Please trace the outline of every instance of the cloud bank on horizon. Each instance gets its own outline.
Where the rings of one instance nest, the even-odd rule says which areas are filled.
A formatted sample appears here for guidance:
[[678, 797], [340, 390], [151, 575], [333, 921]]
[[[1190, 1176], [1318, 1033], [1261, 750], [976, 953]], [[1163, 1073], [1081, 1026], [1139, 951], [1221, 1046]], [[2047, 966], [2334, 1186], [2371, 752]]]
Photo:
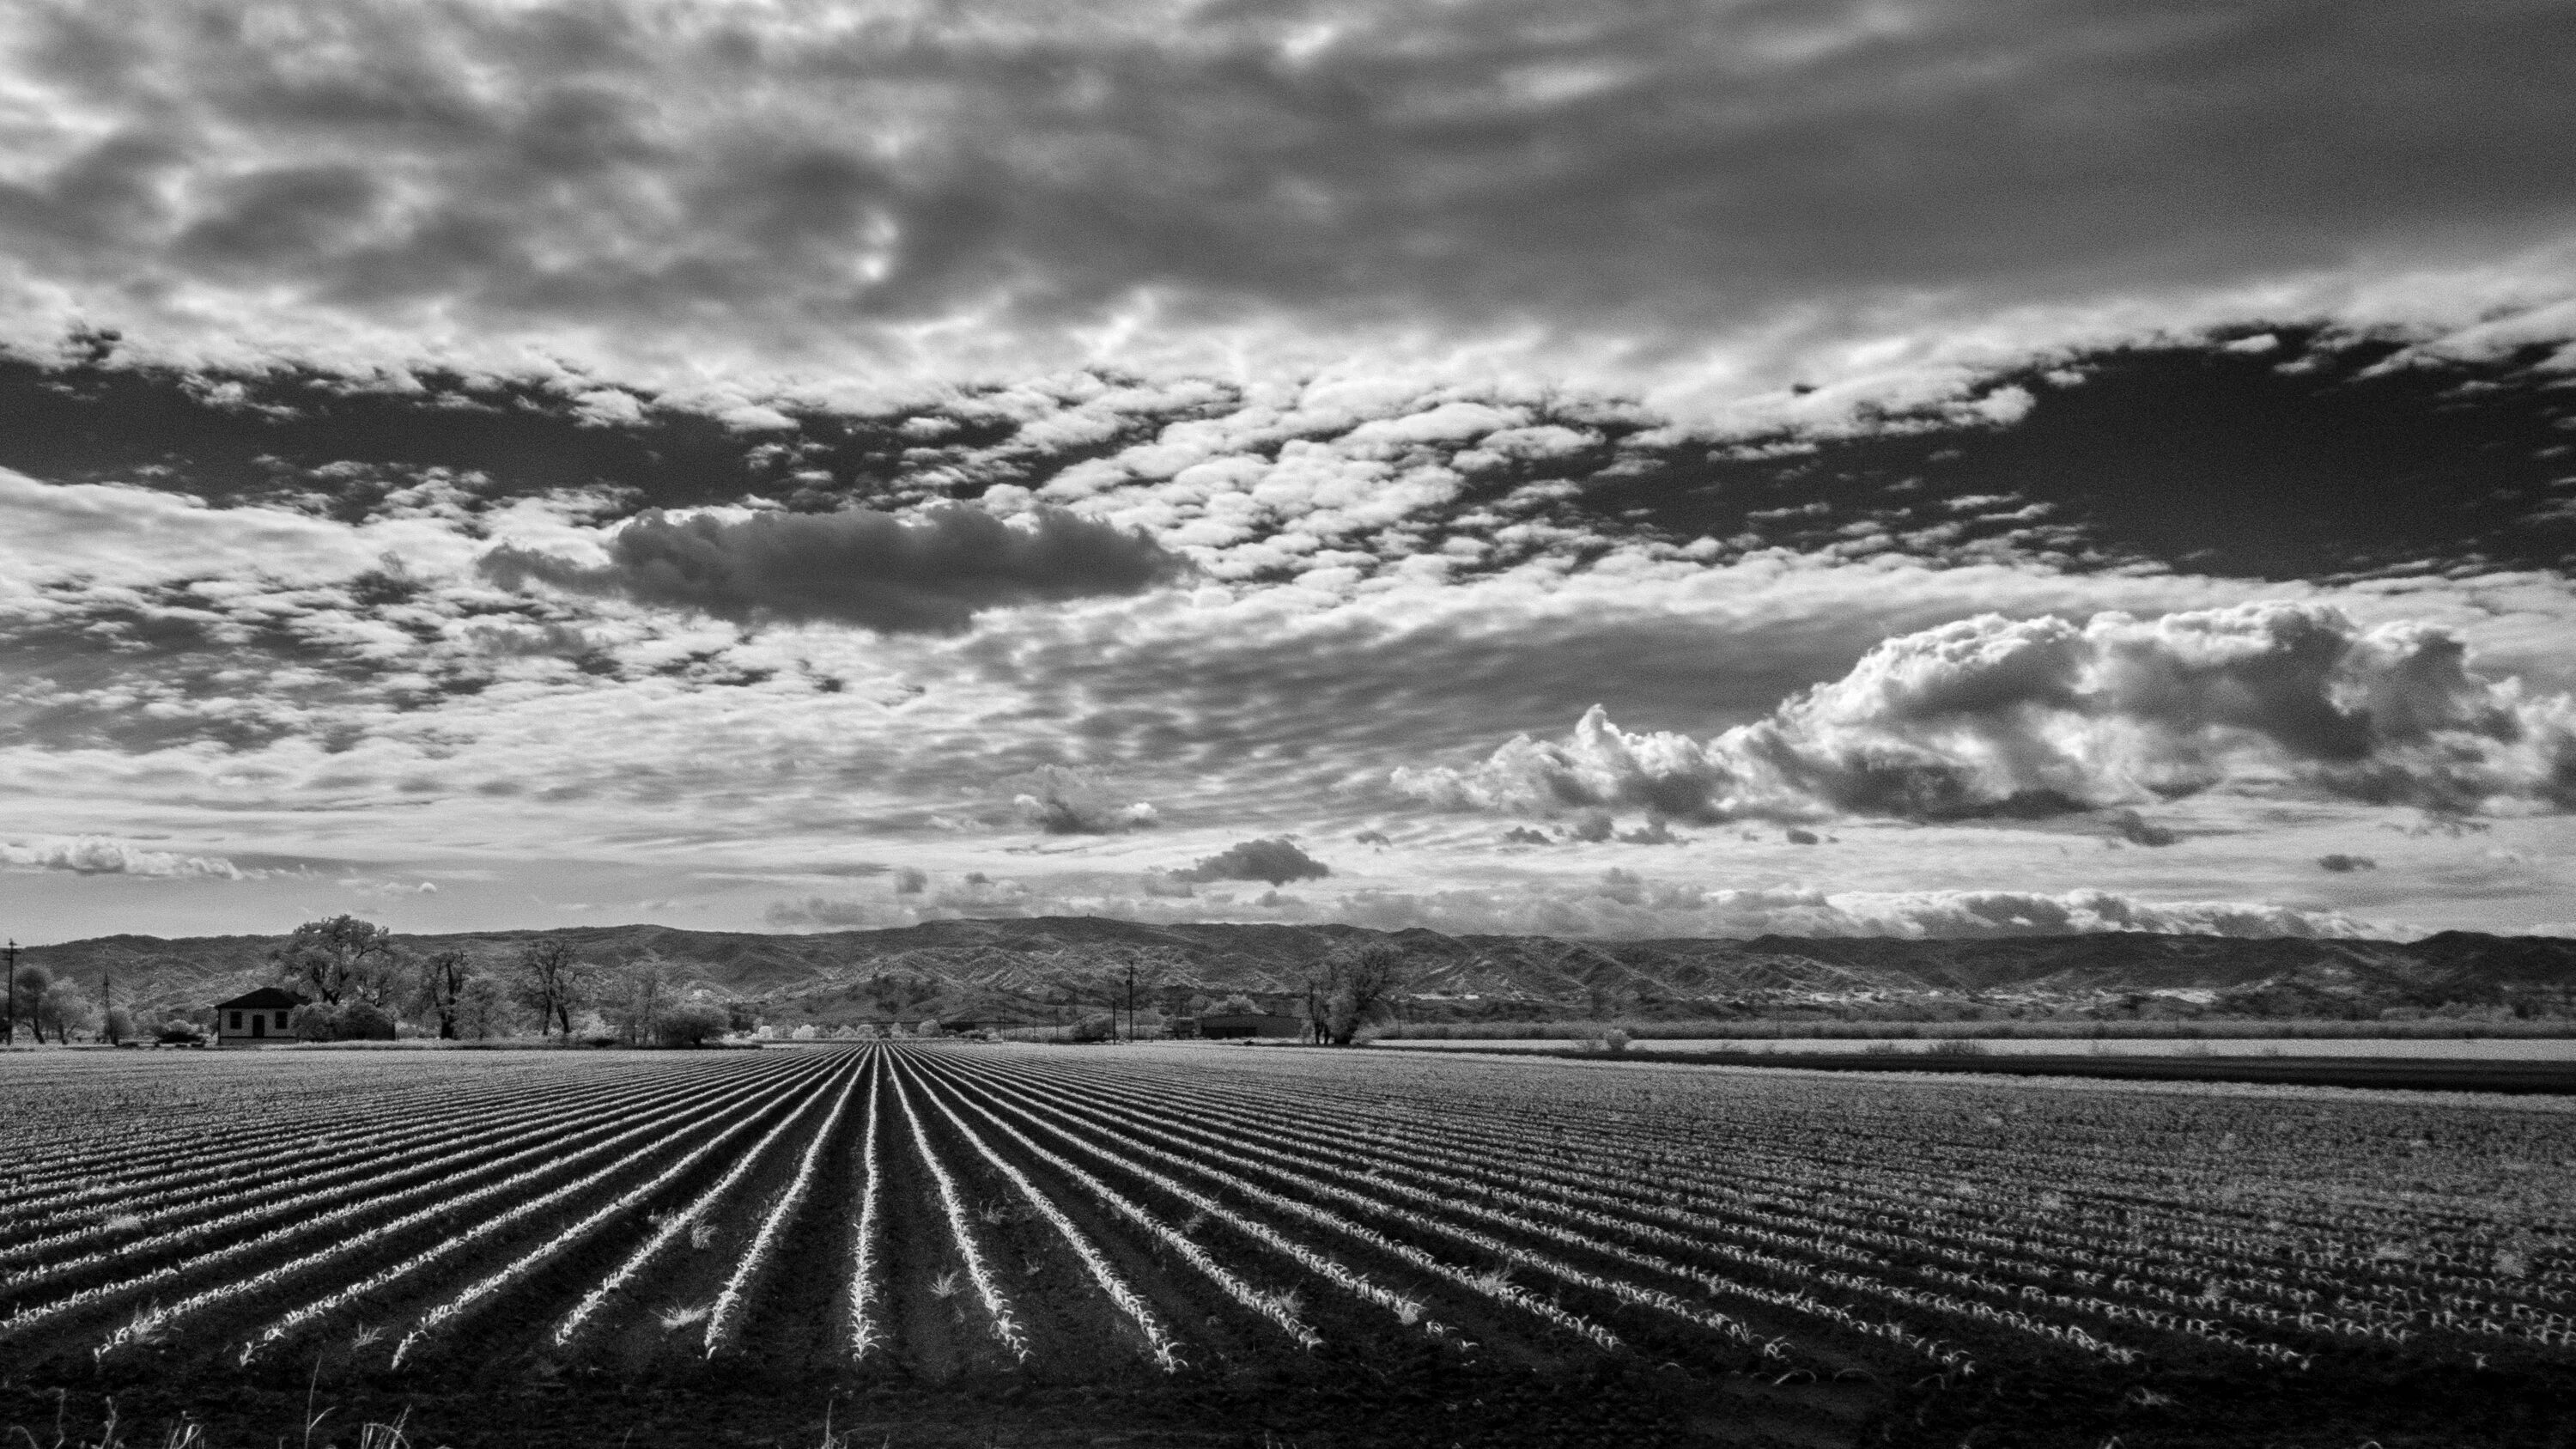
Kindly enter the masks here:
[[2545, 3], [2126, 8], [2114, 15], [1943, 0], [1631, 9], [1507, 0], [1415, 11], [1367, 7], [150, 4], [60, 0], [0, 16], [0, 742], [0, 887], [20, 938], [278, 929], [362, 895], [407, 929], [625, 918], [800, 929], [1049, 912], [1625, 935], [2196, 930], [2263, 935], [2563, 927], [2576, 876], [2576, 226], [2576, 66]]

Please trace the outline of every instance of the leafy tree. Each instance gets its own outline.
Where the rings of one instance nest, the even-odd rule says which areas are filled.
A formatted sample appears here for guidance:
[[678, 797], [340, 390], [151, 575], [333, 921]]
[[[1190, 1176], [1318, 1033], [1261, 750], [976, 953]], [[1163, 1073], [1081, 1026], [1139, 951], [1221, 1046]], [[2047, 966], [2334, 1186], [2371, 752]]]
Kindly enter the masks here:
[[574, 1033], [574, 1014], [589, 1002], [597, 974], [591, 965], [578, 959], [569, 943], [554, 938], [536, 938], [524, 943], [515, 966], [513, 985], [521, 1001], [537, 1015], [542, 1036], [558, 1026], [568, 1038]]
[[663, 1045], [677, 1047], [698, 1047], [721, 1038], [726, 1034], [727, 1021], [725, 1012], [719, 1006], [702, 1002], [690, 1002], [662, 1012], [655, 1021], [655, 1037]]
[[1259, 1014], [1260, 1009], [1254, 999], [1243, 993], [1236, 993], [1226, 997], [1216, 1008], [1216, 1014], [1225, 1015], [1250, 1015]]
[[335, 1007], [347, 998], [382, 1005], [394, 989], [399, 960], [388, 929], [346, 914], [326, 920], [303, 923], [269, 958], [282, 983]]
[[362, 1040], [392, 1040], [398, 1033], [394, 1017], [381, 1007], [365, 1001], [351, 1000], [339, 1004], [309, 1003], [290, 1014], [290, 1029], [301, 1039], [312, 1041]]
[[104, 1027], [108, 1041], [120, 1044], [138, 1035], [138, 1028], [132, 1012], [122, 1006], [110, 1008], [105, 1014]]
[[943, 1034], [943, 1026], [939, 1019], [932, 1017], [923, 1020], [914, 1028], [914, 1036], [921, 1038], [936, 1038]]
[[468, 981], [475, 979], [466, 952], [452, 948], [434, 952], [417, 960], [413, 1000], [416, 1010], [436, 1021], [440, 1039], [454, 1039], [458, 1036], [457, 1017], [463, 989]]
[[1407, 974], [1405, 950], [1382, 939], [1336, 950], [1307, 969], [1305, 1001], [1309, 1030], [1315, 1042], [1345, 1047], [1372, 1012], [1401, 988]]
[[47, 1029], [52, 1029], [58, 1042], [69, 1044], [73, 1030], [90, 1031], [96, 1028], [99, 1018], [98, 1008], [70, 978], [52, 981], [38, 1000], [35, 1019], [36, 1039], [41, 1042]]
[[22, 965], [17, 968], [14, 986], [15, 994], [10, 1003], [9, 1015], [13, 1025], [33, 1026], [38, 1043], [42, 1041], [41, 1010], [43, 998], [54, 982], [51, 973], [40, 965]]
[[467, 976], [457, 992], [454, 1017], [457, 1037], [476, 1040], [509, 1035], [517, 1023], [514, 1004], [506, 986], [494, 977], [478, 974]]

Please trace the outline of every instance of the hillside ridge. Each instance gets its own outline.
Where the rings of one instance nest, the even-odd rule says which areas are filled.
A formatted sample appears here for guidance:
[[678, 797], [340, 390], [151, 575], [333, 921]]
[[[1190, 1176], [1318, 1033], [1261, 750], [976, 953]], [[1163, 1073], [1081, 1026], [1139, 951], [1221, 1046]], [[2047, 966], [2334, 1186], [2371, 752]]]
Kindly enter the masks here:
[[[1411, 954], [1413, 1004], [1432, 1015], [1750, 1015], [1819, 1010], [1952, 1013], [1973, 1001], [2041, 1010], [2353, 1017], [2399, 1008], [2504, 1007], [2530, 1014], [2576, 1015], [2576, 939], [2448, 932], [2414, 941], [2159, 935], [2134, 933], [1921, 940], [1881, 937], [1680, 938], [1629, 940], [1379, 931], [1350, 925], [1150, 924], [1094, 916], [940, 920], [907, 927], [796, 934], [704, 931], [654, 924], [396, 935], [407, 952], [461, 949], [486, 969], [504, 969], [528, 940], [556, 938], [603, 967], [658, 958], [686, 989], [757, 1003], [772, 1021], [958, 1018], [986, 1022], [1042, 1022], [1118, 996], [1129, 960], [1143, 961], [1149, 997], [1177, 1007], [1192, 995], [1246, 993], [1275, 1003], [1298, 990], [1305, 966], [1353, 941], [1390, 940]], [[25, 949], [23, 960], [89, 985], [111, 972], [120, 998], [152, 1011], [185, 1011], [267, 979], [266, 957], [284, 935], [169, 939], [123, 934]]]

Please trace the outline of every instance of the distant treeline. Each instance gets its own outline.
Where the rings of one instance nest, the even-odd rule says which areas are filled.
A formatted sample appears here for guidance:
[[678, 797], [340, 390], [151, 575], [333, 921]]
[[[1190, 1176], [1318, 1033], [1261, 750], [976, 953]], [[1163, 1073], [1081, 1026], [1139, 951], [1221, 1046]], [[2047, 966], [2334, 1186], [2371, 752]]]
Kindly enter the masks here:
[[2076, 1040], [2089, 1039], [2161, 1040], [2283, 1038], [2429, 1040], [2500, 1038], [2535, 1039], [2576, 1037], [2576, 1018], [2471, 1019], [2435, 1017], [2404, 1020], [2273, 1019], [2259, 1018], [2175, 1020], [1975, 1020], [1935, 1022], [1590, 1019], [1424, 1023], [1378, 1029], [1366, 1034], [1372, 1039], [1465, 1040], [1589, 1040], [1616, 1029], [1637, 1040], [1990, 1039]]

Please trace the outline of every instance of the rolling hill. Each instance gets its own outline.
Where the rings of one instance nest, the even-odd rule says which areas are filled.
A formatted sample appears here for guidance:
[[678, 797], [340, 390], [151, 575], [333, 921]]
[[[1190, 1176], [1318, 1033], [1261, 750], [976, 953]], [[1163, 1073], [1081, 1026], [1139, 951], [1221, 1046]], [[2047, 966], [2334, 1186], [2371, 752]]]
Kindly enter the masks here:
[[[1953, 1014], [1973, 1002], [2114, 1014], [2148, 1013], [2370, 1017], [2393, 1007], [2504, 1006], [2554, 1015], [2576, 1014], [2576, 940], [2450, 932], [2415, 941], [2258, 939], [2130, 933], [1961, 940], [1784, 937], [1598, 941], [1532, 936], [1450, 936], [1418, 928], [1390, 934], [1342, 925], [1156, 925], [1088, 917], [940, 921], [901, 929], [792, 935], [693, 931], [650, 925], [396, 937], [407, 952], [457, 949], [500, 972], [531, 938], [556, 938], [608, 971], [656, 959], [683, 990], [754, 1003], [766, 1021], [943, 1020], [1009, 1024], [1047, 1021], [1119, 998], [1128, 961], [1144, 962], [1142, 996], [1176, 1008], [1193, 995], [1243, 992], [1277, 1005], [1298, 991], [1303, 969], [1340, 946], [1391, 939], [1412, 957], [1411, 1007], [1424, 1016], [1771, 1015], [1854, 1009], [1891, 1014]], [[197, 1008], [267, 980], [266, 957], [284, 937], [105, 937], [28, 949], [23, 960], [92, 987], [109, 975], [117, 996], [152, 1017]]]

